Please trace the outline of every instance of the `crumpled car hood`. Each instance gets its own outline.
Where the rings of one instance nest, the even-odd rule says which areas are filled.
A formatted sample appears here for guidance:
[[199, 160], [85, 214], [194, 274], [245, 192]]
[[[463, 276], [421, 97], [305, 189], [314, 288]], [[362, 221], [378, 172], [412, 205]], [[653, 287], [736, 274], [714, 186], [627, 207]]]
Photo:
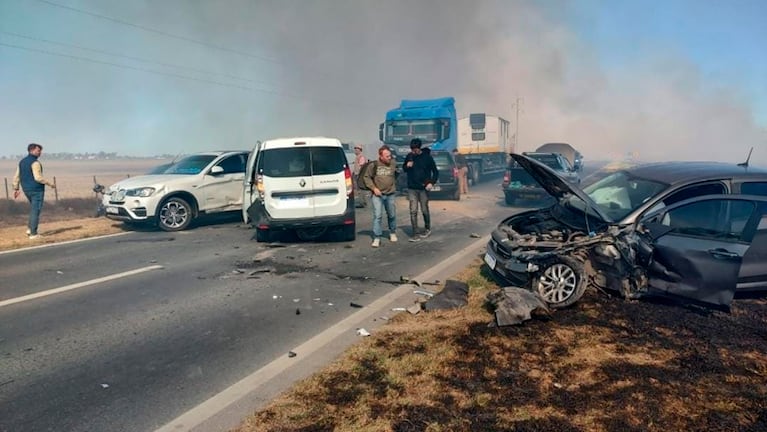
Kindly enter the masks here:
[[511, 157], [522, 167], [553, 197], [559, 201], [569, 195], [575, 195], [584, 202], [591, 212], [604, 222], [608, 224], [614, 221], [600, 210], [599, 206], [583, 191], [579, 188], [570, 184], [553, 170], [545, 165], [524, 155], [512, 153]]

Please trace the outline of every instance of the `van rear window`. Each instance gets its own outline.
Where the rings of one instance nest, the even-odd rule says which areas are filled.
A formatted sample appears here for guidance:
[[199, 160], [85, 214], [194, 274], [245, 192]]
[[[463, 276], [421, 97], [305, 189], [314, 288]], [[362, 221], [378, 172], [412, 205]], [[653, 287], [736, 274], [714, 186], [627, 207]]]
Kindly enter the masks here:
[[257, 171], [269, 177], [289, 177], [336, 174], [343, 171], [346, 164], [346, 157], [341, 147], [303, 147], [301, 148], [284, 148], [263, 150], [259, 156]]

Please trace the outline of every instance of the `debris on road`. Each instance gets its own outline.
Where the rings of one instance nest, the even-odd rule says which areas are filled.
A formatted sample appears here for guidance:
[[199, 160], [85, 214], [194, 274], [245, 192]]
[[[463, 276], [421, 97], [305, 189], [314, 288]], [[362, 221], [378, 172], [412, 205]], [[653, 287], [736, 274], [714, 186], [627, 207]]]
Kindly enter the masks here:
[[350, 302], [350, 307], [357, 308], [363, 308], [363, 305], [354, 302]]
[[296, 315], [300, 315], [300, 313], [301, 313], [299, 308], [297, 308], [295, 312]]
[[414, 315], [418, 314], [422, 309], [422, 307], [421, 303], [417, 303], [412, 306], [408, 307], [406, 310], [410, 313]]
[[357, 335], [365, 337], [368, 336], [370, 336], [370, 334], [366, 329], [362, 328], [358, 328], [357, 331]]
[[435, 293], [430, 291], [424, 290], [414, 290], [413, 293], [419, 295], [425, 296], [430, 298], [434, 296], [435, 294]]
[[477, 233], [472, 232], [470, 235], [471, 238], [481, 238], [481, 235]]
[[295, 357], [298, 355], [295, 352], [291, 351], [288, 352], [288, 357], [291, 358]]
[[105, 389], [110, 387], [109, 384], [103, 383], [102, 382], [101, 387]]
[[400, 307], [395, 307], [390, 310], [392, 311], [400, 312], [402, 311], [406, 311], [407, 309], [408, 308]]
[[435, 295], [424, 304], [424, 309], [428, 311], [433, 310], [451, 309], [463, 307], [467, 305], [468, 301], [469, 286], [464, 282], [453, 280], [447, 280], [443, 289]]
[[264, 267], [259, 267], [251, 271], [249, 274], [251, 276], [255, 275], [259, 273], [264, 273], [275, 272], [276, 268], [272, 266], [262, 266]]
[[523, 288], [515, 287], [505, 287], [497, 291], [487, 294], [487, 299], [490, 304], [495, 310], [496, 325], [501, 326], [516, 325], [528, 320], [532, 319], [533, 316], [550, 316], [551, 311], [541, 296], [533, 292]]

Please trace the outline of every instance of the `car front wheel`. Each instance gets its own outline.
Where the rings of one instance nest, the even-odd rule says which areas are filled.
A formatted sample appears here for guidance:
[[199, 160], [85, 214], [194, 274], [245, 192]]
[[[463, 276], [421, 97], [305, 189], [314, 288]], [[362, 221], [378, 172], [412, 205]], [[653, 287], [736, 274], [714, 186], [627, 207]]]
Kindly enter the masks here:
[[189, 225], [193, 218], [193, 214], [191, 205], [183, 199], [178, 197], [172, 197], [163, 202], [158, 213], [158, 225], [160, 229], [171, 232], [185, 230]]
[[586, 281], [583, 264], [579, 261], [568, 257], [559, 257], [557, 260], [542, 268], [539, 274], [532, 280], [533, 284], [533, 290], [539, 294], [551, 308], [562, 308], [570, 306], [579, 300], [585, 292], [586, 286]]

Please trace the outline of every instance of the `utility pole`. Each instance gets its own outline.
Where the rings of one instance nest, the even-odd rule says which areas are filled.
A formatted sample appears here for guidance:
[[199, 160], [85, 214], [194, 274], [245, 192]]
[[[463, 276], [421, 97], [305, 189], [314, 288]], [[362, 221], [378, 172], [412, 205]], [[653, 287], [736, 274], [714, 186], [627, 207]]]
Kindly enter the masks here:
[[520, 152], [519, 143], [519, 122], [520, 106], [520, 102], [524, 103], [524, 99], [517, 96], [514, 103], [512, 104], [512, 108], [516, 111], [514, 142], [515, 152]]

